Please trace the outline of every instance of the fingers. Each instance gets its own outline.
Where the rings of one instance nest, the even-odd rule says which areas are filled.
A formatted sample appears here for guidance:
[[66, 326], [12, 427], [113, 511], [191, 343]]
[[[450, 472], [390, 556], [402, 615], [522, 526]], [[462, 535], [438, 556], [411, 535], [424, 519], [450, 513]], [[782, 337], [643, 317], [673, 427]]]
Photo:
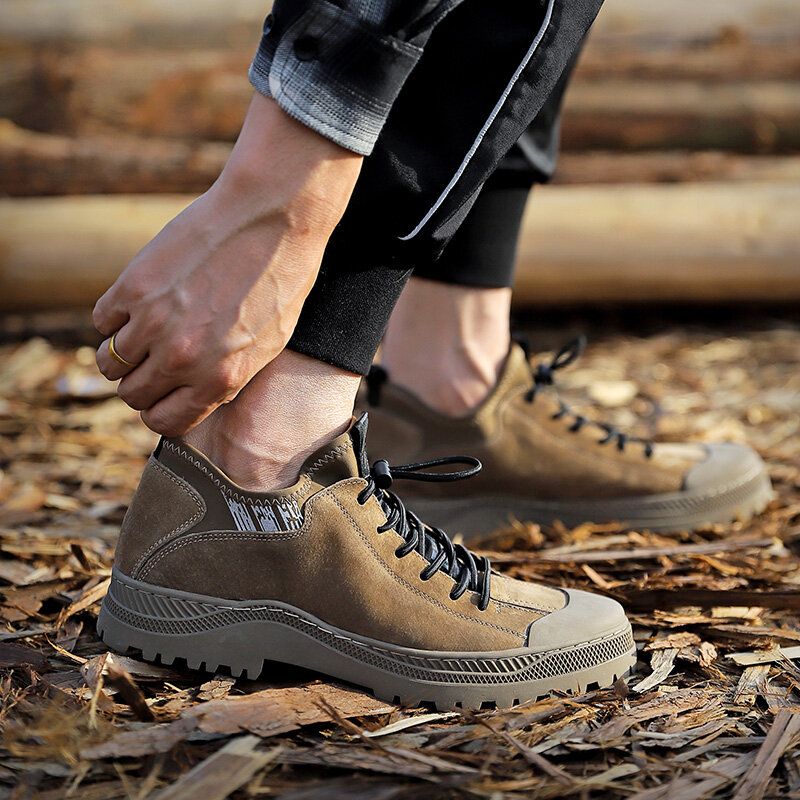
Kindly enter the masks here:
[[115, 284], [98, 299], [93, 310], [93, 323], [96, 329], [104, 336], [109, 337], [127, 323], [129, 316], [128, 312], [119, 304], [115, 300]]
[[117, 389], [118, 395], [132, 408], [140, 411], [149, 409], [182, 384], [179, 376], [163, 367], [156, 356], [150, 356], [136, 369], [128, 372], [122, 379]]
[[102, 342], [96, 353], [96, 362], [100, 371], [108, 380], [113, 381], [118, 380], [129, 373], [137, 367], [133, 366], [127, 367], [114, 359], [111, 355], [109, 346], [111, 341], [109, 337]]
[[[202, 421], [221, 405], [233, 401], [250, 377], [243, 379], [238, 378], [239, 371], [220, 363], [203, 377], [201, 384], [193, 386], [183, 385], [163, 395], [141, 412], [141, 418], [150, 429], [167, 437], [182, 436]], [[138, 369], [120, 384], [121, 393], [130, 406], [129, 397], [131, 391], [136, 395], [141, 385], [143, 393], [141, 397], [134, 397], [134, 402], [140, 401], [140, 405], [148, 402], [147, 391], [148, 370], [139, 375]], [[126, 383], [130, 383], [128, 389], [123, 388]], [[148, 361], [155, 360], [153, 356]]]
[[198, 399], [195, 387], [183, 386], [163, 398], [152, 407], [142, 412], [141, 417], [144, 423], [153, 431], [169, 438], [182, 436], [198, 424], [209, 415], [220, 405], [220, 401], [206, 402]]
[[111, 337], [104, 340], [98, 349], [96, 355], [96, 362], [102, 374], [108, 379], [112, 381], [118, 380], [131, 372], [144, 362], [147, 356], [147, 350], [141, 340], [137, 347], [135, 336], [132, 331], [132, 326], [128, 323], [114, 335], [114, 349], [119, 357], [130, 362], [133, 366], [123, 364], [112, 356], [110, 348]]

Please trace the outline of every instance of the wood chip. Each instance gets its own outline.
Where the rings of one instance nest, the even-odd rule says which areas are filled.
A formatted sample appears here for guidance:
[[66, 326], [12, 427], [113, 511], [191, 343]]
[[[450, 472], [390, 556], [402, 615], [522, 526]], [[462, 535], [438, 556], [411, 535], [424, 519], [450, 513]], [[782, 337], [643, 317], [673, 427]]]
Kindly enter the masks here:
[[278, 756], [280, 748], [269, 750], [258, 749], [261, 743], [260, 737], [249, 735], [234, 738], [215, 753], [182, 776], [177, 782], [155, 795], [156, 800], [223, 800], [246, 783], [263, 767]]
[[793, 713], [784, 709], [777, 714], [775, 720], [755, 758], [754, 762], [737, 786], [733, 800], [761, 800], [765, 795], [770, 778], [775, 768], [787, 749], [798, 741], [800, 734], [800, 713]]

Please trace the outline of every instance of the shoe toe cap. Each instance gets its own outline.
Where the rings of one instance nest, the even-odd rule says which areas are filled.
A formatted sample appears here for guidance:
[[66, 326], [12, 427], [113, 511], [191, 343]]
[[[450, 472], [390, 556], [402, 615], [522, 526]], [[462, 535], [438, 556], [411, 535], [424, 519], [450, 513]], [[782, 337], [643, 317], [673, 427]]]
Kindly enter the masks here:
[[723, 490], [731, 486], [749, 481], [766, 472], [764, 463], [755, 451], [745, 445], [730, 443], [706, 445], [708, 456], [689, 470], [684, 479], [684, 489], [688, 491]]
[[595, 640], [630, 628], [624, 609], [618, 602], [610, 598], [579, 590], [569, 589], [564, 591], [568, 598], [567, 604], [562, 608], [546, 615], [532, 623], [528, 629], [527, 646], [535, 650], [546, 650], [571, 647]]

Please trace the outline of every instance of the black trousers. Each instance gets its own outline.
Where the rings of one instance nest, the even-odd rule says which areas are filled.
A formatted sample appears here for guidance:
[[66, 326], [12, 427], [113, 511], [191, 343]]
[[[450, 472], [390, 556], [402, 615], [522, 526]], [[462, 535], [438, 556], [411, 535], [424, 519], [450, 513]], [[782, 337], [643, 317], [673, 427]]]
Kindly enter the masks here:
[[568, 78], [583, 41], [602, 1], [541, 0], [527, 4], [512, 0], [465, 0], [435, 28], [421, 59], [398, 96], [372, 155], [368, 156], [345, 215], [329, 241], [318, 278], [307, 299], [289, 348], [352, 372], [367, 374], [393, 308], [412, 272], [424, 278], [478, 286], [510, 286], [516, 237], [527, 193], [533, 183], [547, 181], [554, 170], [557, 151], [559, 109]]

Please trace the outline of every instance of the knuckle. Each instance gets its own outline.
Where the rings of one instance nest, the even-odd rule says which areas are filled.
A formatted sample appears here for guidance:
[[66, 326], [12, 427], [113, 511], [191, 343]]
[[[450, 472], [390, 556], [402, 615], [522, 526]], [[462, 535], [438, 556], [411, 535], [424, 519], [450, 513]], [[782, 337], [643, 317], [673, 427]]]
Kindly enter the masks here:
[[107, 377], [108, 370], [108, 366], [103, 346], [102, 346], [95, 352], [95, 361], [100, 373]]
[[140, 394], [134, 390], [131, 389], [120, 384], [117, 391], [119, 397], [130, 407], [140, 411], [148, 407], [147, 405], [143, 400]]
[[226, 396], [232, 392], [239, 388], [241, 380], [240, 371], [234, 364], [223, 363], [217, 369], [214, 378], [214, 387], [220, 394]]
[[187, 369], [196, 363], [198, 355], [198, 349], [195, 343], [191, 338], [183, 337], [170, 342], [168, 355], [165, 360], [167, 368], [173, 370]]
[[107, 319], [107, 315], [102, 300], [98, 300], [95, 305], [92, 312], [92, 319], [95, 329], [102, 333], [107, 332], [104, 330]]
[[155, 432], [163, 436], [170, 438], [180, 436], [188, 430], [180, 421], [175, 419], [169, 414], [157, 409], [150, 411], [142, 411], [141, 417], [146, 426]]
[[133, 304], [142, 304], [147, 300], [148, 294], [147, 289], [143, 283], [139, 281], [130, 281], [124, 286], [126, 298]]
[[154, 331], [159, 331], [163, 330], [169, 319], [169, 313], [159, 304], [153, 304], [147, 306], [145, 311], [146, 319], [145, 323], [147, 328]]

